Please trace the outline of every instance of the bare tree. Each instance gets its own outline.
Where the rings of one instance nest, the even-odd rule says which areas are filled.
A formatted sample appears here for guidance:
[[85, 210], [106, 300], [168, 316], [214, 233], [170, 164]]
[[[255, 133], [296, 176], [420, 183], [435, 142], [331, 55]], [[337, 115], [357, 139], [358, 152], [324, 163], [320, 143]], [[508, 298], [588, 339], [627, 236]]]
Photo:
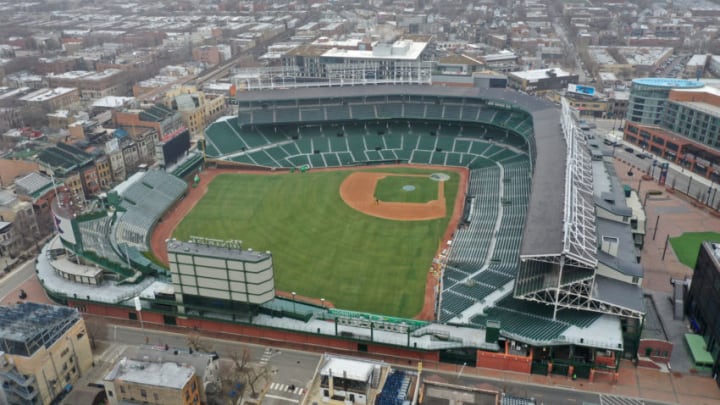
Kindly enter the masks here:
[[267, 381], [270, 375], [270, 370], [267, 366], [256, 364], [251, 362], [251, 354], [246, 348], [241, 351], [232, 353], [226, 358], [219, 359], [219, 374], [221, 377], [221, 388], [217, 394], [212, 396], [212, 404], [227, 403], [228, 398], [234, 399], [244, 396], [249, 387], [250, 397], [254, 399], [258, 397]]
[[257, 398], [258, 394], [256, 388], [256, 384], [260, 382], [264, 382], [270, 374], [270, 370], [268, 366], [255, 365], [257, 366], [247, 367], [245, 372], [247, 384], [250, 388], [252, 393], [252, 398]]
[[212, 351], [212, 345], [205, 341], [203, 339], [199, 334], [194, 333], [187, 336], [187, 343], [189, 348], [194, 351], [199, 352], [203, 352], [207, 353]]

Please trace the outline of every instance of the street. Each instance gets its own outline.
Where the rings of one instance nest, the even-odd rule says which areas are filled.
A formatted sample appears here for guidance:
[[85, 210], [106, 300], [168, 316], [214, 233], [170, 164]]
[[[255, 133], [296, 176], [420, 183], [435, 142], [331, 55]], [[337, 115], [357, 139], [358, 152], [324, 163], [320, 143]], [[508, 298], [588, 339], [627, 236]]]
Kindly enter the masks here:
[[34, 260], [29, 260], [14, 269], [0, 280], [0, 301], [4, 301], [7, 296], [35, 274]]
[[[291, 403], [299, 403], [309, 387], [321, 357], [319, 354], [285, 349], [279, 349], [239, 342], [203, 337], [202, 340], [221, 356], [228, 356], [246, 349], [250, 352], [252, 361], [269, 365], [273, 376], [263, 404], [280, 405]], [[658, 402], [641, 402], [637, 399], [575, 390], [570, 387], [561, 387], [519, 382], [459, 373], [426, 370], [423, 376], [428, 377], [435, 375], [451, 383], [472, 386], [482, 383], [490, 384], [500, 391], [512, 395], [536, 399], [538, 404], [569, 405], [586, 404], [649, 405], [662, 404]], [[126, 345], [144, 345], [146, 335], [149, 340], [149, 344], [161, 346], [167, 344], [171, 347], [187, 348], [187, 336], [182, 334], [151, 330], [145, 330], [114, 325], [110, 325], [107, 336], [108, 341]], [[101, 356], [108, 364], [117, 359], [118, 351], [110, 348]], [[407, 370], [416, 371], [414, 367]]]

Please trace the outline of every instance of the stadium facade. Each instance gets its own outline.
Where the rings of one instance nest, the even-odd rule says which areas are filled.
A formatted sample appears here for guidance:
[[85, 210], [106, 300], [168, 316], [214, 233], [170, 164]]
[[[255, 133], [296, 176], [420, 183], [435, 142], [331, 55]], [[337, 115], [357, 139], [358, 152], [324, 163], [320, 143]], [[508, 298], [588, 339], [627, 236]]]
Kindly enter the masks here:
[[[462, 223], [444, 260], [433, 320], [396, 319], [388, 314], [367, 314], [274, 296], [269, 266], [256, 266], [255, 300], [231, 286], [230, 264], [217, 255], [253, 260], [237, 260], [244, 272], [251, 261], [270, 263], [271, 255], [252, 253], [240, 247], [206, 247], [202, 243], [169, 241], [175, 259], [168, 270], [149, 261], [141, 253], [149, 250], [147, 237], [158, 220], [183, 196], [185, 182], [159, 171], [141, 172], [116, 189], [91, 212], [73, 213], [57, 202], [53, 207], [60, 234], [43, 249], [37, 268], [50, 297], [87, 312], [125, 319], [138, 319], [131, 298], [141, 296], [144, 322], [221, 331], [271, 340], [292, 341], [323, 348], [538, 373], [571, 374], [590, 379], [597, 372], [617, 373], [621, 357], [635, 357], [643, 319], [642, 272], [634, 247], [631, 196], [625, 196], [611, 166], [595, 142], [587, 140], [566, 103], [561, 110], [552, 104], [514, 91], [422, 86], [370, 86], [247, 92], [238, 97], [239, 117], [223, 117], [207, 128], [204, 144], [207, 165], [268, 170], [405, 163], [468, 167], [469, 180]], [[82, 285], [58, 276], [58, 263], [69, 258], [105, 269], [100, 285]], [[209, 263], [194, 263], [194, 256], [212, 256], [214, 272], [222, 260], [223, 277], [206, 280], [197, 273]], [[184, 287], [194, 288], [189, 303]], [[180, 256], [185, 257], [185, 271], [179, 268]], [[214, 284], [203, 292], [198, 283]], [[192, 273], [195, 281], [181, 281]]]

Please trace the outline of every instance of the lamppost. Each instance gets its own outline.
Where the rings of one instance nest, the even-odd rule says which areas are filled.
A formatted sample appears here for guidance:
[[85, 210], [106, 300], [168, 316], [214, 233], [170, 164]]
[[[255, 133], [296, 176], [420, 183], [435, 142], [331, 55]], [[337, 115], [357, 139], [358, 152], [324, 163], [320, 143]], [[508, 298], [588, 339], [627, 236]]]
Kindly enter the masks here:
[[296, 293], [294, 290], [292, 293], [291, 291], [293, 306], [293, 313], [296, 313], [295, 299]]
[[320, 298], [321, 304], [321, 308], [324, 309], [325, 300], [324, 298]]

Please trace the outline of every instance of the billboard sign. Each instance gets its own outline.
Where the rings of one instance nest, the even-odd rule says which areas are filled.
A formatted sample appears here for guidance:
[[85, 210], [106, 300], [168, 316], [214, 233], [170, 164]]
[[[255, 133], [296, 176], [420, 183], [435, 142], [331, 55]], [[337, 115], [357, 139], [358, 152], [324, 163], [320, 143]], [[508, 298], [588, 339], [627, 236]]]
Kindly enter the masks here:
[[591, 96], [595, 96], [595, 88], [591, 86], [580, 85], [576, 84], [568, 84], [568, 88], [567, 91], [573, 93], [581, 94]]

